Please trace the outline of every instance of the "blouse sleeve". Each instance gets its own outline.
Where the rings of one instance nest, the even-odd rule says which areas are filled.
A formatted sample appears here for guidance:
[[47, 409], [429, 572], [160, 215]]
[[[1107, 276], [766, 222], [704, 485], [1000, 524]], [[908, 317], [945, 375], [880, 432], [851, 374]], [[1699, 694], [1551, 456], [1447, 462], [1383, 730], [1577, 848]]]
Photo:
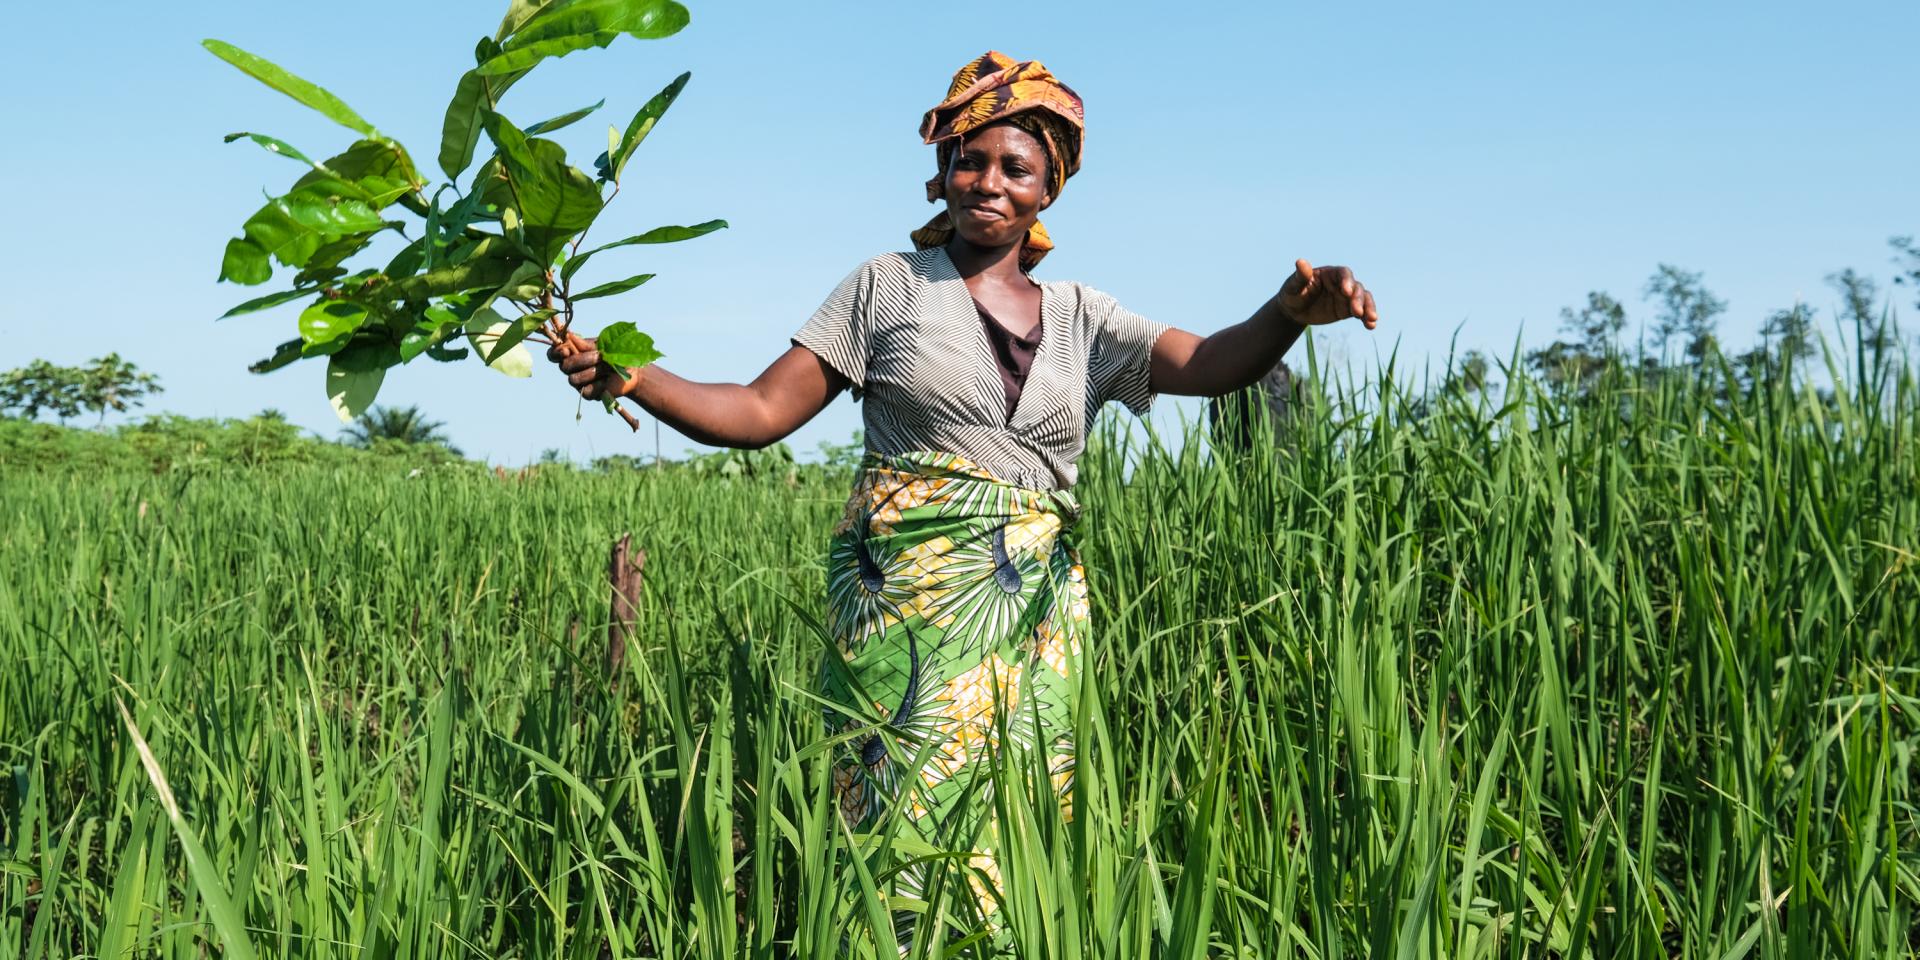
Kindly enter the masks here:
[[1092, 341], [1088, 361], [1088, 385], [1095, 410], [1109, 401], [1120, 401], [1136, 416], [1145, 415], [1155, 398], [1150, 381], [1152, 348], [1157, 340], [1171, 326], [1149, 320], [1122, 307], [1109, 295], [1089, 288], [1084, 290], [1082, 304], [1086, 314]]
[[792, 343], [814, 353], [850, 382], [857, 397], [864, 390], [870, 347], [869, 336], [873, 281], [872, 263], [868, 262], [855, 269], [843, 280], [792, 338]]

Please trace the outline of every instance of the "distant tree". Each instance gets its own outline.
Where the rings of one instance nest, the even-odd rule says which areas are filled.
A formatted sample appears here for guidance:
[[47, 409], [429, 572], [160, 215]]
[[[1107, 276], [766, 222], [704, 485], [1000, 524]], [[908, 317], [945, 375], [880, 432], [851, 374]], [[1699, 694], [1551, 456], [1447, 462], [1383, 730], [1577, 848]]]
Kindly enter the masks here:
[[[1920, 244], [1911, 236], [1902, 236], [1889, 239], [1889, 244], [1895, 251], [1896, 273], [1894, 283], [1898, 285], [1908, 285], [1914, 288], [1915, 295], [1920, 296]], [[1920, 307], [1920, 299], [1916, 299], [1916, 307]]]
[[15, 412], [25, 419], [35, 419], [44, 411], [52, 414], [62, 423], [80, 413], [78, 371], [74, 368], [58, 366], [44, 360], [35, 360], [26, 366], [0, 374], [0, 408]]
[[855, 429], [848, 443], [838, 444], [825, 440], [821, 441], [818, 445], [822, 465], [834, 470], [851, 469], [858, 467], [864, 455], [865, 447], [863, 430]]
[[544, 466], [554, 466], [561, 465], [572, 466], [571, 462], [565, 451], [558, 448], [547, 448], [542, 450], [538, 458], [537, 463]]
[[1541, 377], [1553, 386], [1584, 391], [1593, 385], [1618, 353], [1618, 337], [1627, 322], [1625, 308], [1605, 291], [1590, 291], [1586, 305], [1577, 311], [1572, 306], [1561, 309], [1561, 329], [1570, 339], [1558, 340], [1546, 347], [1529, 352], [1527, 361]]
[[1862, 354], [1878, 357], [1895, 344], [1890, 314], [1875, 309], [1878, 296], [1877, 285], [1871, 277], [1860, 275], [1850, 267], [1827, 276], [1827, 283], [1840, 293], [1842, 300], [1838, 322], [1854, 327]]
[[442, 431], [444, 423], [427, 419], [418, 406], [396, 407], [374, 406], [343, 431], [347, 445], [363, 448], [372, 448], [383, 440], [413, 445], [433, 445], [443, 447], [449, 452], [459, 456], [460, 451], [452, 445]]
[[0, 375], [0, 410], [14, 410], [27, 419], [34, 419], [43, 411], [52, 413], [61, 423], [83, 412], [97, 412], [102, 423], [107, 412], [121, 412], [142, 405], [144, 397], [162, 392], [157, 376], [140, 370], [113, 352], [80, 367], [67, 367], [40, 360]]
[[1441, 389], [1447, 392], [1471, 395], [1483, 392], [1488, 386], [1491, 363], [1484, 353], [1478, 350], [1468, 350], [1448, 373]]
[[597, 457], [590, 461], [589, 468], [594, 471], [608, 473], [642, 469], [648, 466], [649, 460], [638, 456], [623, 454], [614, 454]]
[[1712, 295], [1701, 283], [1702, 273], [1685, 271], [1668, 264], [1660, 264], [1644, 289], [1645, 299], [1659, 301], [1659, 311], [1655, 320], [1655, 351], [1664, 356], [1673, 338], [1684, 335], [1686, 339], [1684, 353], [1693, 363], [1698, 363], [1714, 350], [1716, 343], [1715, 336], [1716, 318], [1726, 310], [1726, 303]]
[[689, 455], [683, 463], [686, 468], [695, 474], [709, 474], [725, 477], [770, 477], [782, 479], [789, 483], [796, 482], [798, 473], [796, 459], [790, 446], [783, 442], [777, 442], [766, 447], [755, 449], [725, 449]]
[[1805, 358], [1811, 349], [1815, 310], [1796, 303], [1792, 308], [1777, 310], [1763, 321], [1760, 330], [1762, 342], [1734, 359], [1750, 378], [1763, 371], [1772, 370], [1776, 372], [1792, 370]]
[[115, 353], [110, 353], [81, 369], [83, 407], [98, 411], [102, 422], [107, 411], [125, 412], [132, 406], [141, 406], [145, 396], [161, 392], [157, 376], [140, 371], [135, 364], [123, 360]]
[[1777, 311], [1764, 322], [1761, 329], [1762, 337], [1771, 343], [1778, 354], [1795, 358], [1804, 357], [1811, 348], [1811, 339], [1815, 310], [1797, 303], [1793, 308]]

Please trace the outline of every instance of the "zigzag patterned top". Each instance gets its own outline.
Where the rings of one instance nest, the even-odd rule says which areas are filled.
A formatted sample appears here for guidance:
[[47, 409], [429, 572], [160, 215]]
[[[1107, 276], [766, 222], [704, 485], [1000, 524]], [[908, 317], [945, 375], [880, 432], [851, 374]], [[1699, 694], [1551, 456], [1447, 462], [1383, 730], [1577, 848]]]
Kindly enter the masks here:
[[1107, 294], [1075, 282], [1042, 282], [1042, 339], [1012, 417], [1008, 417], [1003, 386], [987, 336], [970, 293], [943, 248], [888, 254], [868, 260], [849, 274], [791, 340], [816, 354], [849, 380], [862, 403], [866, 450], [886, 457], [925, 450], [962, 456], [1010, 484], [1041, 490], [1071, 488], [1088, 426], [1104, 403], [1118, 400], [1138, 416], [1151, 406], [1150, 359], [1153, 342], [1169, 327], [1127, 311]]

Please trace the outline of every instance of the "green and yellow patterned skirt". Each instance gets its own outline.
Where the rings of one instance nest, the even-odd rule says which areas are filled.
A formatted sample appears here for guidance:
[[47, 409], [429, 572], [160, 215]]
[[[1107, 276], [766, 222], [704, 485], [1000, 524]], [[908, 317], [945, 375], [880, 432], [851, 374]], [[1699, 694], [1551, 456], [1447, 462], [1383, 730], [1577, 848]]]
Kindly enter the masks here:
[[835, 787], [842, 816], [857, 830], [899, 803], [914, 823], [945, 823], [983, 763], [1000, 747], [1000, 730], [1024, 747], [1044, 749], [1053, 783], [1064, 797], [1073, 776], [1072, 695], [1089, 618], [1085, 576], [1067, 535], [1080, 510], [1069, 492], [1017, 488], [956, 455], [915, 453], [866, 459], [832, 544], [829, 569], [830, 626], [845, 670], [828, 663], [821, 682], [826, 700], [847, 708], [828, 711], [829, 729], [874, 731], [851, 739], [849, 754], [836, 770]]

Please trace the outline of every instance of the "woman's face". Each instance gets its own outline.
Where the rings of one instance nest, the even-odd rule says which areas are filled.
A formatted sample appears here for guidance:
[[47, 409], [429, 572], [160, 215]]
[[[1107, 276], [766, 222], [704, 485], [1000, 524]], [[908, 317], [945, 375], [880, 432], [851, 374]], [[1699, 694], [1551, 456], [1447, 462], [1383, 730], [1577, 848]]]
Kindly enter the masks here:
[[1019, 243], [1052, 199], [1048, 192], [1047, 155], [1043, 144], [1029, 132], [1005, 123], [990, 125], [967, 137], [948, 166], [945, 183], [948, 212], [959, 236], [975, 246], [993, 248]]

